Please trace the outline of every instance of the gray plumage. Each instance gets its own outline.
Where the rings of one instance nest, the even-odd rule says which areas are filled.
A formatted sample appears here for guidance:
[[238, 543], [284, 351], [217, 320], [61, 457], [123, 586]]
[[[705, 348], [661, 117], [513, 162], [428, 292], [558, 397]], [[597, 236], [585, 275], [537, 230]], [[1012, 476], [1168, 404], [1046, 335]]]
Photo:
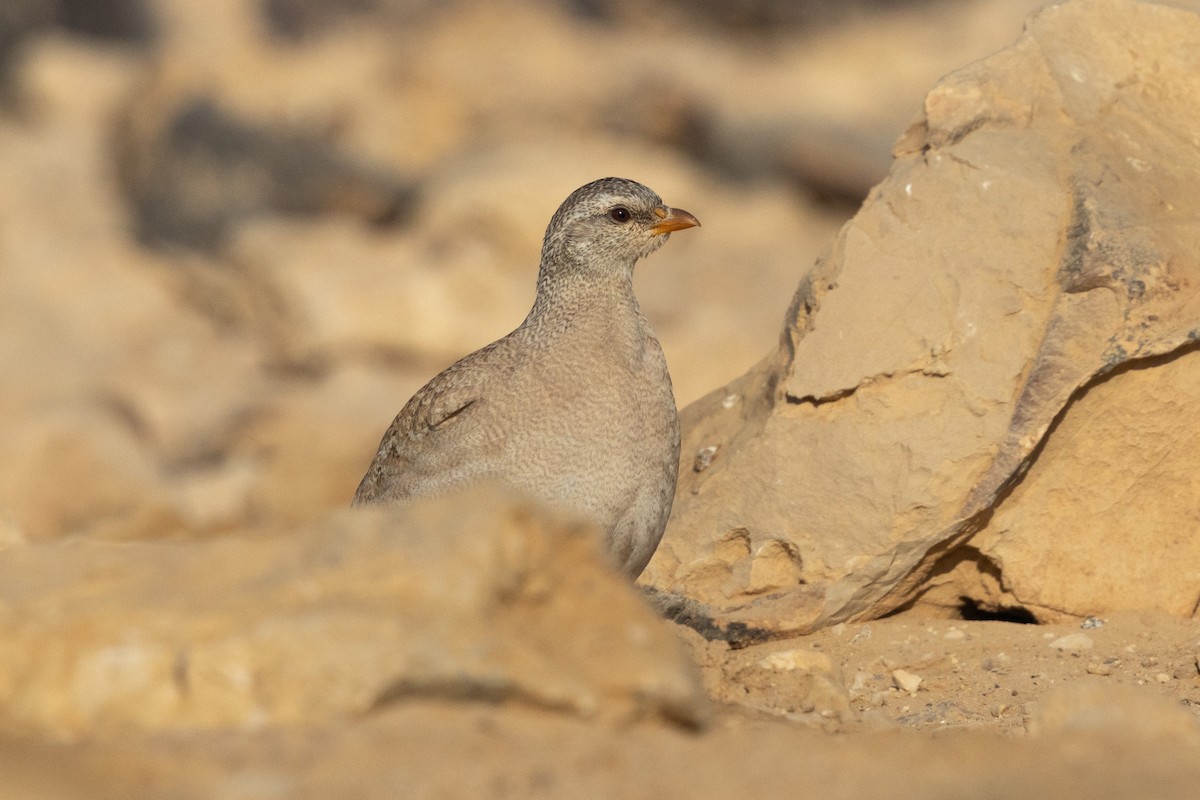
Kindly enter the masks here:
[[534, 306], [517, 330], [456, 362], [424, 386], [405, 405], [383, 437], [378, 452], [356, 492], [354, 504], [398, 502], [451, 490], [481, 479], [492, 479], [596, 522], [606, 533], [609, 550], [620, 568], [633, 578], [642, 572], [658, 544], [669, 515], [675, 489], [680, 442], [678, 418], [666, 363], [660, 346], [633, 293], [632, 278], [635, 262], [660, 247], [670, 232], [700, 224], [690, 213], [666, 207], [655, 193], [635, 181], [605, 177], [573, 191], [553, 216], [545, 234]]

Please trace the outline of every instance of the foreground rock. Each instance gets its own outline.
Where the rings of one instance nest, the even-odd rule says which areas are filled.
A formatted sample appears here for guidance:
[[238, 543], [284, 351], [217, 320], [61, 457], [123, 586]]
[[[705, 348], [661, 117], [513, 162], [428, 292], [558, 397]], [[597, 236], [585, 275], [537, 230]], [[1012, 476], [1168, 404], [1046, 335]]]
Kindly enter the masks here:
[[483, 492], [399, 511], [343, 512], [304, 532], [263, 538], [229, 537], [205, 542], [112, 544], [78, 539], [6, 548], [0, 566], [0, 717], [6, 727], [67, 739], [108, 736], [123, 730], [176, 731], [323, 723], [419, 697], [523, 703], [611, 720], [658, 716], [697, 726], [707, 712], [697, 673], [667, 624], [655, 618], [630, 586], [600, 559], [590, 529], [547, 519], [530, 507]]
[[[388, 709], [315, 737], [292, 731], [147, 739], [134, 735], [117, 742], [65, 748], [12, 747], [0, 739], [0, 766], [16, 760], [50, 771], [42, 783], [64, 783], [60, 773], [92, 773], [88, 793], [47, 793], [33, 797], [245, 798], [249, 799], [354, 797], [369, 800], [396, 798], [544, 797], [583, 800], [618, 797], [651, 800], [669, 786], [673, 795], [701, 800], [734, 797], [819, 797], [829, 800], [886, 797], [902, 800], [972, 797], [1018, 800], [1029, 797], [1053, 797], [1059, 800], [1124, 800], [1131, 797], [1192, 798], [1200, 775], [1194, 731], [1184, 737], [1169, 726], [1134, 736], [1097, 723], [1071, 724], [1061, 731], [1048, 722], [1046, 735], [1010, 738], [981, 732], [943, 731], [934, 738], [896, 731], [863, 735], [847, 740], [776, 722], [739, 720], [698, 737], [643, 724], [616, 731], [567, 716], [535, 713], [525, 709], [420, 702]], [[1144, 712], [1142, 704], [1128, 702], [1121, 711]]]
[[1200, 259], [1199, 153], [1194, 131], [1200, 130], [1200, 27], [1193, 12], [1128, 2], [1078, 2], [1048, 9], [1032, 20], [1016, 46], [945, 78], [927, 97], [924, 117], [897, 143], [894, 169], [798, 289], [778, 353], [744, 378], [689, 408], [676, 516], [646, 577], [657, 589], [707, 605], [682, 610], [712, 635], [738, 638], [806, 631], [840, 621], [877, 617], [910, 602], [935, 582], [945, 603], [966, 596], [986, 607], [1020, 604], [1042, 619], [1142, 606], [1189, 614], [1196, 604], [1200, 540], [1184, 533], [1196, 526], [1194, 469], [1189, 463], [1200, 429], [1191, 407], [1200, 373]]

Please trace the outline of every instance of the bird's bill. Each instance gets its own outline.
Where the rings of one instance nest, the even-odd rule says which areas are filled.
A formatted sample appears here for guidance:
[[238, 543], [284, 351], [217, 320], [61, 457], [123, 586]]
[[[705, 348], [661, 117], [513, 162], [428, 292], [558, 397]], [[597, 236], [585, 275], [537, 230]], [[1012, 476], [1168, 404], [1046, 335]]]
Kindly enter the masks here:
[[653, 235], [660, 235], [692, 227], [700, 226], [700, 222], [694, 215], [682, 209], [663, 207], [658, 207], [654, 213], [661, 220], [650, 228]]

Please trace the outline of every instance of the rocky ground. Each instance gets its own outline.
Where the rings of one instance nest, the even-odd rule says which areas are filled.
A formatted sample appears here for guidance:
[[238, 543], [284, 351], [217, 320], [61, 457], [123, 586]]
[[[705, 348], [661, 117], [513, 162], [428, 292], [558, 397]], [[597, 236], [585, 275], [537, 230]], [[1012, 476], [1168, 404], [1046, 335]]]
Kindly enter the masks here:
[[[0, 16], [0, 661], [0, 796], [19, 798], [588, 797], [1193, 797], [1200, 774], [1200, 488], [1193, 398], [1200, 389], [1200, 148], [1195, 5], [1082, 0], [1025, 21], [1037, 2], [775, 3], [487, 3], [129, 0], [84, 3], [14, 0]], [[570, 189], [606, 173], [639, 179], [704, 222], [640, 266], [635, 287], [668, 355], [686, 430], [673, 523], [637, 591], [608, 570], [587, 529], [492, 492], [395, 512], [353, 513], [344, 509], [384, 427], [412, 391], [450, 361], [512, 329], [528, 309], [543, 226]]]

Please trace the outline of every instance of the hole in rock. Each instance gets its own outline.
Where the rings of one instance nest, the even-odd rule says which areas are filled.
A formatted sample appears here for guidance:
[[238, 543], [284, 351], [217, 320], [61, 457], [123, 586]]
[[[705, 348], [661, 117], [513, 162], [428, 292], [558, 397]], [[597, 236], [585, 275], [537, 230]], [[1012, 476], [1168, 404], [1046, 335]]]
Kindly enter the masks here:
[[1037, 619], [1028, 609], [1018, 606], [992, 608], [982, 607], [969, 597], [960, 597], [959, 614], [963, 620], [974, 621], [995, 621], [1022, 624], [1037, 624]]

